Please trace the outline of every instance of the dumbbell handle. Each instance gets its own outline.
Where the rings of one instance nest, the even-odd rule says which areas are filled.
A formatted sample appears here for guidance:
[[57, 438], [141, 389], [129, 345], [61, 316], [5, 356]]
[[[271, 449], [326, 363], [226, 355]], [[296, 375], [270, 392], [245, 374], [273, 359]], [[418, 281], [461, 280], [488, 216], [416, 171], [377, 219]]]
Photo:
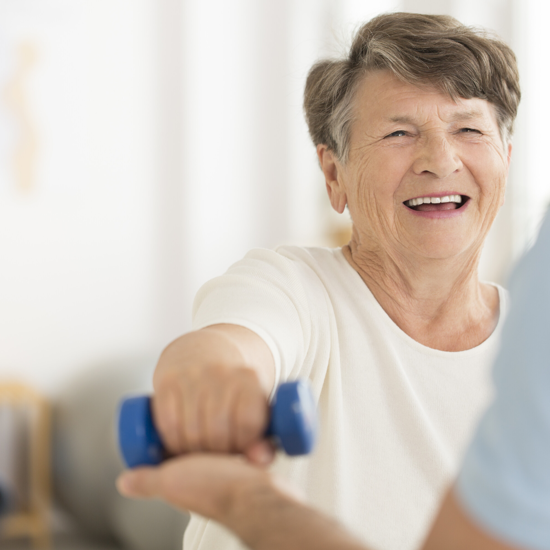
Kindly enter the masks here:
[[[270, 408], [270, 421], [265, 435], [272, 438], [281, 449], [291, 456], [310, 454], [315, 442], [317, 427], [316, 407], [309, 385], [303, 380], [282, 383], [278, 388]], [[118, 439], [122, 457], [127, 467], [133, 467], [159, 464], [167, 455], [159, 434], [154, 426], [149, 396], [138, 396], [123, 400], [119, 409], [118, 426]]]

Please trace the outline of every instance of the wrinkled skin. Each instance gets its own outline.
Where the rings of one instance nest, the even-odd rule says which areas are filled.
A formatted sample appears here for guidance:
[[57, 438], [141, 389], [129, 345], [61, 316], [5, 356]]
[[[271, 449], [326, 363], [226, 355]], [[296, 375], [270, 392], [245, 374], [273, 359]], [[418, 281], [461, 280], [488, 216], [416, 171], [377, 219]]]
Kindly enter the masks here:
[[[348, 158], [342, 163], [326, 145], [318, 145], [318, 153], [332, 207], [342, 213], [347, 204], [353, 223], [352, 242], [343, 250], [349, 262], [359, 273], [390, 317], [406, 332], [418, 341], [431, 347], [451, 351], [471, 348], [485, 340], [492, 332], [498, 319], [498, 296], [495, 288], [480, 284], [477, 277], [477, 268], [484, 240], [504, 200], [505, 188], [512, 146], [502, 143], [494, 106], [483, 99], [454, 99], [430, 86], [418, 87], [401, 81], [387, 71], [377, 71], [366, 75], [357, 91]], [[465, 206], [450, 216], [435, 219], [421, 216], [403, 204], [409, 199], [442, 194], [460, 194], [469, 198]]]

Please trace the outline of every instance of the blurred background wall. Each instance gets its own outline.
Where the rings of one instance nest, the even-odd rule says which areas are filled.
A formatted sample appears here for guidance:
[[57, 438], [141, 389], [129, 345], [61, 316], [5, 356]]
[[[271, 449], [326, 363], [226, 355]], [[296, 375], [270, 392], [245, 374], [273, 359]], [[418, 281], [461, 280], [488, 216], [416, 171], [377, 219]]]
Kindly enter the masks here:
[[357, 25], [382, 11], [399, 10], [453, 14], [467, 24], [486, 26], [498, 32], [518, 53], [524, 96], [516, 131], [513, 162], [506, 204], [493, 230], [482, 263], [482, 277], [504, 283], [510, 264], [534, 236], [550, 196], [547, 170], [549, 117], [546, 25], [550, 6], [539, 0], [45, 0], [0, 0], [0, 378], [18, 378], [54, 397], [80, 371], [115, 357], [157, 355], [166, 343], [189, 328], [192, 297], [203, 281], [220, 273], [252, 247], [271, 247], [284, 243], [334, 245], [349, 221], [331, 212], [301, 110], [301, 95], [307, 70], [317, 58], [342, 52]]
[[164, 548], [180, 547], [182, 524], [165, 510], [140, 509], [116, 496], [112, 482], [121, 466], [115, 454], [113, 417], [120, 394], [130, 388], [148, 389], [157, 356], [168, 342], [189, 329], [192, 298], [201, 284], [224, 270], [251, 248], [290, 244], [336, 246], [350, 227], [347, 215], [338, 216], [330, 209], [321, 172], [301, 113], [302, 93], [307, 71], [317, 58], [343, 54], [355, 28], [378, 13], [396, 10], [454, 15], [466, 24], [486, 26], [501, 35], [518, 54], [523, 91], [506, 203], [493, 228], [482, 259], [481, 276], [504, 284], [511, 264], [532, 241], [550, 200], [547, 129], [550, 125], [547, 28], [550, 4], [539, 0], [0, 0], [0, 380], [16, 379], [34, 386], [54, 403], [54, 478], [57, 496], [89, 531], [127, 541], [127, 548], [151, 547], [145, 534], [152, 522], [168, 533]]

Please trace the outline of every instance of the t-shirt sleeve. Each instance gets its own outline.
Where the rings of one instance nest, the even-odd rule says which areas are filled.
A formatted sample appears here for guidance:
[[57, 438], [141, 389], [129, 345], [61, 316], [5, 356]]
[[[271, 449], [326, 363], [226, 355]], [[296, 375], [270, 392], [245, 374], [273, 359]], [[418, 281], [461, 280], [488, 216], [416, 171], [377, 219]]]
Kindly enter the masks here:
[[547, 216], [535, 245], [518, 265], [511, 282], [511, 311], [504, 328], [502, 346], [494, 367], [495, 399], [483, 417], [465, 458], [456, 486], [457, 495], [466, 510], [490, 533], [501, 539], [521, 547], [544, 550], [550, 550], [550, 217]]
[[255, 249], [251, 251], [240, 261], [231, 266], [225, 274], [209, 281], [200, 289], [195, 298], [193, 309], [192, 329], [196, 330], [215, 324], [225, 323], [243, 326], [258, 334], [268, 345], [274, 357], [276, 372], [276, 385], [282, 380], [297, 376], [311, 342], [314, 327], [309, 302], [312, 298], [311, 293], [317, 283], [313, 279], [308, 286], [308, 278], [312, 279], [312, 275], [303, 265], [274, 250]]

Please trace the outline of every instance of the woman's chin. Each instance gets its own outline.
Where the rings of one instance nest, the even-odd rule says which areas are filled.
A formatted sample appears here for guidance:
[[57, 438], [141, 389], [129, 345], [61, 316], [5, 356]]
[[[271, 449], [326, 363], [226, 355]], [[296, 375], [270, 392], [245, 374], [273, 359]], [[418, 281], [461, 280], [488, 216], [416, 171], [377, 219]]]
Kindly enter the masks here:
[[424, 237], [414, 242], [410, 242], [406, 250], [413, 253], [417, 260], [453, 260], [465, 255], [472, 250], [472, 242], [462, 238], [458, 239], [451, 236], [432, 235]]

